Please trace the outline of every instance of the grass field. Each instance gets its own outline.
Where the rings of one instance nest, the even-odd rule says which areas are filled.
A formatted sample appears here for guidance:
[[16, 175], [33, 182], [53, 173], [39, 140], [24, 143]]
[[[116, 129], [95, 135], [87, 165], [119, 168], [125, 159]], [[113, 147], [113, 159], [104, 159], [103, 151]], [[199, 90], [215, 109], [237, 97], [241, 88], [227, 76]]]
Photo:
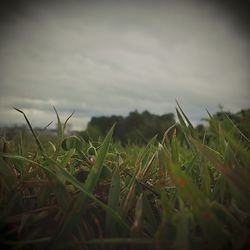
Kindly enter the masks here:
[[[181, 130], [176, 130], [177, 124], [168, 129], [160, 142], [153, 138], [144, 146], [130, 145], [126, 147], [112, 141], [113, 126], [104, 138], [97, 141], [84, 141], [76, 136], [64, 137], [65, 122], [63, 125], [57, 113], [58, 125], [58, 135], [54, 141], [41, 142], [37, 135], [33, 134], [37, 149], [30, 153], [20, 142], [18, 153], [4, 148], [0, 158], [0, 232], [1, 249], [161, 249], [197, 250], [204, 249], [250, 249], [250, 166], [249, 141], [226, 115], [222, 121], [217, 120], [208, 114], [210, 128], [201, 138], [179, 106], [176, 112]], [[206, 140], [208, 132], [211, 140]]]

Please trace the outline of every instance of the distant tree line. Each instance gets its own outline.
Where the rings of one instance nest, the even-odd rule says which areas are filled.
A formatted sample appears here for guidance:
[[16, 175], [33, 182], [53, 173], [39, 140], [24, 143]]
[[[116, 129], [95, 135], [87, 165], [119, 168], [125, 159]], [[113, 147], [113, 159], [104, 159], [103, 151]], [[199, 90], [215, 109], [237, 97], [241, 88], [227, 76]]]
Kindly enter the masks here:
[[175, 118], [173, 113], [170, 113], [162, 115], [158, 115], [152, 114], [147, 111], [140, 113], [138, 111], [134, 111], [129, 113], [127, 117], [117, 116], [111, 116], [109, 117], [105, 116], [97, 117], [93, 117], [88, 124], [86, 130], [81, 133], [82, 137], [86, 138], [89, 136], [95, 139], [99, 136], [104, 136], [114, 123], [116, 123], [116, 127], [113, 135], [114, 139], [119, 141], [123, 144], [131, 143], [142, 144], [146, 142], [151, 138], [156, 135], [161, 138], [166, 130], [168, 128], [175, 123]]
[[[127, 117], [119, 116], [107, 116], [93, 117], [88, 124], [85, 131], [80, 132], [80, 136], [87, 140], [89, 139], [96, 140], [100, 137], [105, 136], [108, 131], [115, 122], [116, 126], [113, 136], [114, 140], [120, 141], [124, 145], [129, 143], [142, 144], [146, 143], [150, 139], [157, 134], [158, 139], [161, 140], [165, 132], [169, 127], [176, 123], [175, 117], [173, 113], [170, 113], [161, 115], [151, 114], [148, 110], [141, 113], [134, 111], [129, 113]], [[239, 112], [235, 113], [220, 111], [213, 115], [213, 117], [219, 120], [222, 120], [225, 114], [230, 118], [243, 133], [245, 136], [250, 137], [250, 109], [246, 109]], [[209, 125], [199, 124], [196, 128], [198, 135], [202, 138], [204, 134], [205, 130], [209, 131]], [[176, 127], [178, 132], [178, 125]], [[206, 135], [209, 136], [209, 133]]]
[[[161, 140], [166, 130], [171, 126], [176, 123], [175, 117], [173, 113], [171, 113], [160, 115], [153, 114], [147, 111], [140, 113], [137, 110], [129, 113], [126, 117], [113, 115], [114, 116], [107, 116], [93, 117], [88, 124], [86, 130], [75, 132], [74, 133], [80, 136], [85, 140], [98, 140], [99, 137], [104, 137], [113, 124], [116, 123], [116, 127], [113, 136], [114, 140], [119, 141], [124, 145], [129, 144], [127, 143], [142, 144], [147, 143], [153, 136], [157, 135], [158, 140]], [[22, 140], [22, 143], [29, 145], [35, 140], [26, 125], [20, 126], [4, 127], [0, 128], [0, 141], [6, 140], [9, 141], [13, 141]], [[236, 113], [226, 112], [220, 110], [212, 116], [218, 120], [224, 119], [225, 114], [231, 119], [246, 137], [250, 138], [250, 109], [245, 109]], [[55, 129], [48, 129], [44, 131], [43, 129], [35, 128], [37, 135], [41, 135], [39, 139], [45, 142], [54, 140], [56, 136], [56, 132]], [[210, 136], [211, 129], [208, 124], [200, 124], [195, 127], [199, 137], [202, 139], [206, 130], [206, 140], [213, 140]], [[178, 131], [179, 129], [179, 125], [176, 126], [177, 132], [177, 136], [183, 137]], [[185, 141], [184, 137], [183, 141]]]

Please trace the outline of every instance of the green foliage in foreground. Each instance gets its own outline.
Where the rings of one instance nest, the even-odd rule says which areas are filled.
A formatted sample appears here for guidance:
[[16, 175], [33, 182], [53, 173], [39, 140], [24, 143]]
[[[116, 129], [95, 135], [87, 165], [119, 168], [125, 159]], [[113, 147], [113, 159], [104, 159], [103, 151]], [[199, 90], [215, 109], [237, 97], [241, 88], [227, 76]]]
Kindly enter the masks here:
[[1, 249], [161, 249], [246, 249], [250, 247], [250, 191], [249, 187], [250, 169], [249, 139], [240, 131], [226, 114], [219, 119], [209, 116], [209, 135], [213, 140], [206, 140], [206, 130], [201, 138], [178, 105], [177, 113], [180, 130], [173, 126], [167, 130], [160, 142], [154, 137], [144, 147], [130, 146], [124, 148], [112, 142], [113, 126], [109, 131], [103, 141], [85, 141], [75, 136], [64, 138], [64, 130], [66, 123], [62, 124], [57, 113], [58, 125], [58, 133], [57, 140], [43, 145], [28, 122], [38, 147], [36, 152], [31, 154], [23, 148], [18, 155], [4, 150], [0, 158], [0, 235]]

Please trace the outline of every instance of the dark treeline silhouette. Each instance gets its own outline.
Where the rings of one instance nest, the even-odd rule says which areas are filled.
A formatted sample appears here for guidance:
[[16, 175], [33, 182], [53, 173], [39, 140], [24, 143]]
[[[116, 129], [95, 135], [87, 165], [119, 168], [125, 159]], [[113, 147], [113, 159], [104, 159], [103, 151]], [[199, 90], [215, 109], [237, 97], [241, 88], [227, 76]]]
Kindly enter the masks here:
[[[173, 113], [171, 113], [160, 115], [151, 114], [148, 110], [141, 113], [134, 111], [129, 113], [127, 117], [117, 116], [114, 115], [109, 117], [107, 116], [93, 117], [88, 124], [85, 131], [80, 132], [80, 136], [86, 140], [90, 138], [95, 141], [99, 136], [103, 137], [108, 131], [115, 122], [116, 124], [116, 128], [114, 132], [113, 138], [118, 141], [119, 141], [124, 145], [129, 143], [142, 144], [146, 143], [150, 139], [157, 134], [158, 140], [162, 139], [163, 135], [167, 129], [175, 123], [176, 123], [175, 117]], [[250, 109], [246, 109], [236, 113], [227, 112], [219, 111], [212, 116], [218, 120], [221, 120], [225, 118], [225, 114], [230, 118], [246, 137], [250, 138]], [[204, 135], [205, 130], [210, 131], [209, 125], [200, 124], [196, 126], [196, 131], [201, 139]], [[209, 139], [209, 133], [207, 133], [207, 139]], [[179, 125], [176, 126], [178, 132]]]
[[134, 111], [129, 113], [127, 117], [117, 116], [112, 116], [108, 117], [104, 116], [98, 117], [93, 117], [89, 123], [85, 131], [81, 132], [81, 136], [86, 139], [89, 136], [95, 139], [99, 136], [104, 136], [114, 123], [116, 123], [116, 127], [113, 135], [114, 139], [119, 141], [123, 144], [132, 143], [141, 144], [146, 142], [156, 134], [161, 139], [166, 129], [175, 123], [175, 118], [173, 113], [166, 114], [162, 115], [158, 115], [152, 114], [147, 111], [140, 113], [138, 111]]
[[[99, 137], [104, 137], [113, 124], [116, 123], [116, 127], [113, 135], [114, 141], [119, 141], [124, 145], [131, 143], [138, 144], [146, 144], [153, 136], [157, 135], [158, 140], [161, 140], [166, 130], [176, 122], [174, 114], [170, 113], [161, 115], [156, 115], [146, 111], [139, 113], [137, 110], [129, 113], [127, 117], [113, 115], [113, 116], [107, 116], [93, 117], [88, 124], [86, 130], [82, 131], [70, 131], [64, 135], [69, 137], [72, 133], [78, 135], [87, 141], [89, 140], [98, 140]], [[225, 112], [221, 110], [214, 114], [213, 117], [218, 120], [223, 120], [226, 114], [235, 124], [246, 137], [250, 138], [250, 109], [246, 109], [238, 112], [237, 113]], [[5, 127], [0, 128], [0, 140], [14, 141], [13, 143], [22, 137], [23, 143], [28, 145], [35, 140], [26, 125], [19, 126]], [[41, 140], [47, 142], [55, 139], [57, 134], [55, 129], [48, 129], [35, 128], [36, 134], [39, 135]], [[204, 136], [204, 132], [206, 135], [206, 140], [213, 140], [211, 130], [209, 123], [204, 124], [200, 124], [196, 126], [196, 131], [201, 140]], [[177, 131], [177, 136], [179, 136], [182, 142], [184, 140], [183, 136], [179, 132], [179, 127], [178, 123], [176, 127]], [[172, 132], [168, 135], [171, 136]], [[203, 120], [209, 120], [208, 118]]]

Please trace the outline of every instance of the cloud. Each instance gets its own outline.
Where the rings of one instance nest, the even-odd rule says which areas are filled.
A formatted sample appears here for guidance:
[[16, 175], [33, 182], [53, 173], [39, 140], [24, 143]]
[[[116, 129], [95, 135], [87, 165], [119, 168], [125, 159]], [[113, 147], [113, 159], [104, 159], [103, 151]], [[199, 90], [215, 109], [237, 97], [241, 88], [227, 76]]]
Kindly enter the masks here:
[[17, 12], [0, 24], [0, 29], [3, 34], [0, 46], [0, 82], [1, 86], [0, 101], [1, 124], [11, 124], [19, 121], [11, 109], [12, 105], [23, 109], [31, 116], [37, 126], [49, 122], [54, 116], [52, 106], [56, 106], [65, 118], [75, 109], [75, 118], [71, 120], [75, 128], [84, 128], [91, 116], [118, 114], [126, 115], [130, 111], [136, 109], [141, 111], [146, 109], [156, 113], [174, 112], [175, 100], [177, 98], [195, 123], [204, 116], [206, 107], [214, 113], [219, 103], [234, 111], [250, 106], [249, 95], [249, 37], [244, 33], [239, 33], [235, 20], [215, 5], [180, 2], [148, 1], [143, 6], [139, 2], [99, 3], [81, 2], [59, 4], [46, 2], [26, 5], [22, 12]]

